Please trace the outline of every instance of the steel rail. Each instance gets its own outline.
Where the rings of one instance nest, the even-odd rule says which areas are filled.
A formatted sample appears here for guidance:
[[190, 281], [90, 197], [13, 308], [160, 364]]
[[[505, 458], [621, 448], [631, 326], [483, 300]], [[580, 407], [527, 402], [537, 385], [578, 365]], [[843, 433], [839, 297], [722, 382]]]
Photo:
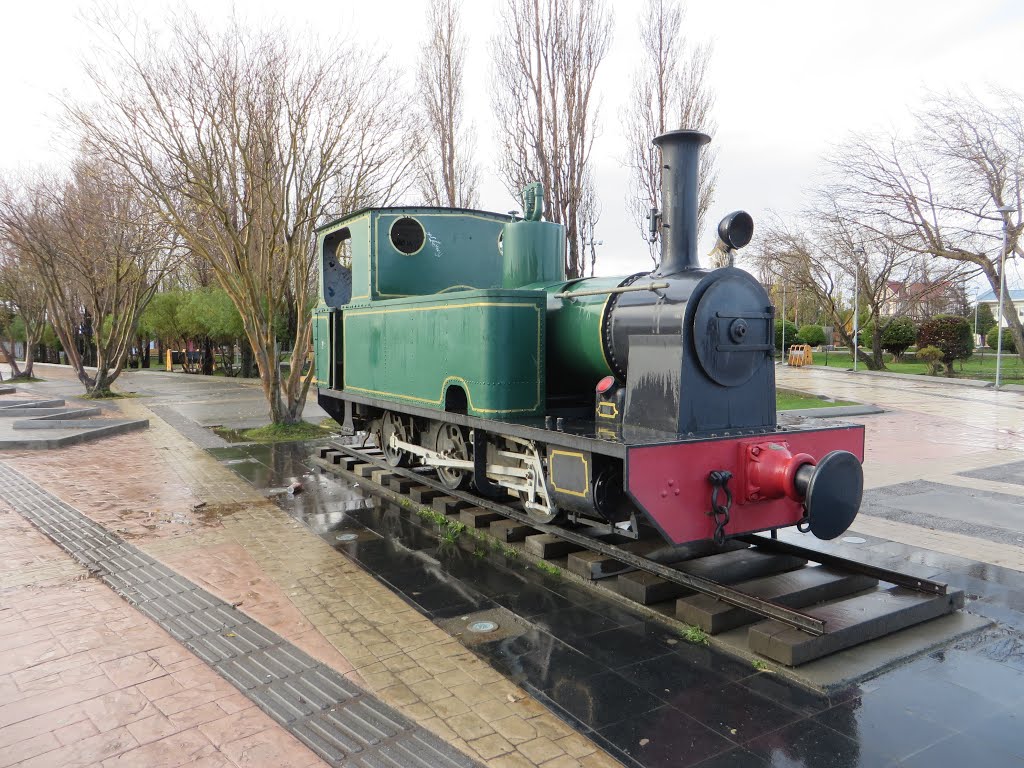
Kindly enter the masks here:
[[868, 576], [906, 588], [936, 595], [945, 595], [949, 592], [947, 584], [856, 561], [758, 535], [737, 536], [740, 541], [760, 547], [767, 551], [801, 556], [823, 565], [839, 568]]
[[760, 599], [708, 579], [688, 574], [629, 552], [586, 535], [558, 526], [536, 522], [529, 515], [497, 502], [462, 491], [449, 489], [437, 480], [407, 469], [392, 466], [382, 459], [349, 446], [332, 444], [331, 448], [399, 476], [415, 481], [463, 501], [489, 510], [589, 550], [594, 551], [646, 572], [701, 593], [710, 595], [732, 605], [778, 621], [817, 636], [825, 634], [825, 621], [770, 601]]

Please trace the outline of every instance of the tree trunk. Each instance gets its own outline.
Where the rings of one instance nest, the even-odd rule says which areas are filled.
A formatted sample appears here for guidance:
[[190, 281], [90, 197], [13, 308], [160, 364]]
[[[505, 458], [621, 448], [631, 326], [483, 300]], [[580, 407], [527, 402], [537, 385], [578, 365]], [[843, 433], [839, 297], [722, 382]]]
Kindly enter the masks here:
[[213, 344], [209, 337], [204, 337], [202, 344], [202, 374], [208, 376], [213, 374], [214, 365]]
[[139, 337], [140, 362], [142, 370], [151, 368], [149, 339], [142, 336]]
[[241, 369], [240, 376], [244, 378], [254, 378], [255, 372], [255, 362], [252, 347], [247, 338], [243, 337], [240, 341], [240, 348], [241, 358], [240, 365]]
[[25, 366], [22, 374], [27, 378], [31, 378], [33, 375], [33, 369], [35, 354], [35, 345], [26, 341]]
[[13, 343], [8, 343], [0, 342], [0, 350], [6, 358], [11, 369], [11, 379], [17, 378], [22, 375], [16, 360], [13, 354], [14, 344]]

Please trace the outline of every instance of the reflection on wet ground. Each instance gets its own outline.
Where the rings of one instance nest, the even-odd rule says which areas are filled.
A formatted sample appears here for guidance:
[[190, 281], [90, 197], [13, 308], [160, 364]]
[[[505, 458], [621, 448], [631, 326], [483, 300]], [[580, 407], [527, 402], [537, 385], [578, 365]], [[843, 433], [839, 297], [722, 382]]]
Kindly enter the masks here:
[[[815, 695], [704, 646], [688, 644], [665, 627], [566, 580], [551, 577], [499, 553], [440, 543], [427, 524], [396, 507], [365, 497], [358, 486], [315, 471], [307, 459], [316, 450], [307, 445], [236, 446], [211, 452], [259, 488], [271, 491], [282, 508], [451, 632], [471, 619], [488, 619], [504, 625], [491, 636], [467, 634], [463, 642], [564, 719], [602, 745], [626, 765], [652, 766], [853, 768], [857, 766], [1024, 766], [1024, 633], [1024, 574], [945, 555], [925, 556], [905, 545], [865, 541], [863, 550], [889, 562], [914, 556], [932, 575], [972, 593], [970, 609], [1003, 623], [998, 629], [930, 654], [836, 696]], [[300, 494], [286, 492], [297, 479], [304, 484]]]

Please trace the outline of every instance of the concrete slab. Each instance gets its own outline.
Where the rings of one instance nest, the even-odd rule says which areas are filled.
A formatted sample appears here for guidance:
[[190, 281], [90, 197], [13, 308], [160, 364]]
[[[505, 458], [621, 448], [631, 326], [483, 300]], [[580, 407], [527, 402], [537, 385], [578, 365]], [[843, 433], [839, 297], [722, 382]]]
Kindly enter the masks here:
[[462, 510], [474, 506], [468, 502], [449, 496], [441, 496], [434, 499], [431, 503], [432, 508], [436, 511], [446, 515], [453, 515], [457, 514]]
[[[798, 667], [773, 667], [774, 673], [811, 691], [828, 694], [871, 679], [933, 650], [947, 646], [963, 638], [980, 632], [993, 625], [992, 620], [964, 611], [960, 611], [900, 631], [867, 644], [851, 648], [836, 656], [815, 660]], [[714, 642], [733, 653], [753, 661], [759, 657], [750, 652], [747, 642], [748, 629], [739, 628], [717, 635]]]
[[777, 555], [760, 551], [755, 548], [747, 548], [680, 563], [674, 566], [678, 569], [691, 575], [713, 580], [725, 584], [732, 584], [737, 582], [794, 570], [803, 567], [808, 562], [804, 559], [789, 555]]
[[488, 530], [490, 535], [503, 542], [515, 542], [523, 540], [535, 530], [531, 527], [510, 519], [501, 519], [491, 523]]
[[481, 507], [469, 507], [460, 511], [459, 515], [461, 523], [472, 529], [486, 528], [492, 523], [504, 519], [502, 515]]
[[55, 422], [40, 422], [31, 426], [8, 425], [0, 430], [0, 450], [48, 450], [75, 445], [129, 432], [146, 429], [149, 425], [148, 419], [124, 420], [102, 420], [102, 424], [93, 426], [90, 419], [79, 422], [68, 422], [66, 426]]
[[551, 534], [536, 534], [525, 538], [525, 550], [534, 556], [546, 559], [565, 555], [582, 550], [583, 548]]
[[[736, 587], [742, 592], [793, 608], [801, 608], [874, 588], [878, 580], [863, 575], [841, 572], [822, 566], [799, 569], [795, 571], [741, 583]], [[676, 601], [676, 617], [711, 634], [716, 634], [759, 620], [757, 615], [728, 604], [709, 595], [696, 595]]]
[[931, 596], [899, 587], [895, 587], [804, 610], [807, 614], [826, 622], [826, 634], [814, 636], [775, 621], [762, 622], [750, 628], [748, 642], [750, 650], [787, 666], [797, 666], [946, 614], [961, 607], [965, 598], [961, 591], [942, 596]]

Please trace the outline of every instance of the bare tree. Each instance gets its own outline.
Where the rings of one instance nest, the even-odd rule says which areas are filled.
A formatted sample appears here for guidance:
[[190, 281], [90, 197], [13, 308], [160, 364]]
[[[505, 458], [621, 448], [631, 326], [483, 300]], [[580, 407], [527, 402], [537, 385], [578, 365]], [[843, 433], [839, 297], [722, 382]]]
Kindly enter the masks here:
[[502, 28], [493, 41], [493, 103], [501, 147], [499, 166], [509, 192], [515, 196], [532, 180], [544, 183], [544, 208], [549, 219], [564, 225], [567, 233], [566, 272], [572, 278], [585, 274], [584, 233], [595, 197], [591, 172], [591, 154], [596, 128], [595, 115], [598, 105], [594, 87], [597, 72], [610, 47], [613, 19], [603, 0], [507, 0], [502, 11]]
[[[835, 177], [840, 180], [839, 196], [851, 215], [871, 221], [879, 236], [896, 237], [912, 252], [928, 257], [948, 260], [983, 274], [995, 293], [999, 291], [1002, 226], [1007, 226], [1009, 255], [1024, 255], [1021, 242], [1024, 199], [1024, 96], [1001, 90], [990, 95], [996, 107], [970, 93], [959, 95], [949, 93], [931, 96], [925, 108], [916, 115], [918, 131], [909, 141], [897, 135], [854, 135], [831, 160]], [[1012, 302], [1008, 302], [1003, 317], [1024, 360], [1024, 329]], [[1007, 205], [1010, 212], [997, 211]]]
[[13, 353], [14, 339], [10, 339], [7, 347], [0, 346], [11, 365], [13, 377], [32, 378], [35, 350], [43, 335], [47, 320], [45, 287], [39, 273], [32, 264], [31, 257], [9, 242], [0, 243], [0, 299], [15, 316], [21, 319], [24, 332], [25, 354], [24, 369], [19, 369]]
[[[867, 225], [864, 219], [855, 219], [837, 205], [831, 188], [818, 191], [818, 206], [801, 215], [795, 224], [788, 224], [776, 215], [762, 227], [754, 247], [750, 249], [749, 256], [765, 281], [777, 285], [784, 282], [789, 291], [812, 296], [846, 344], [855, 349], [859, 360], [871, 370], [884, 370], [881, 337], [894, 317], [886, 314], [890, 281], [907, 281], [916, 271], [916, 254], [901, 238], [878, 222]], [[870, 350], [861, 349], [854, 339], [852, 317], [856, 307], [864, 320], [858, 327], [873, 329]], [[954, 275], [946, 274], [939, 279], [950, 280]]]
[[[29, 259], [45, 292], [48, 316], [71, 365], [89, 395], [105, 397], [122, 370], [134, 338], [140, 316], [170, 262], [168, 234], [132, 182], [114, 166], [82, 159], [74, 164], [69, 181], [39, 176], [18, 190], [7, 190], [0, 198], [0, 235]], [[95, 367], [95, 374], [88, 371], [90, 361]]]
[[420, 58], [417, 73], [417, 83], [424, 108], [426, 129], [421, 150], [417, 157], [417, 168], [422, 196], [428, 205], [470, 208], [479, 205], [478, 170], [473, 160], [475, 142], [471, 131], [464, 126], [464, 99], [463, 80], [467, 40], [461, 29], [461, 10], [458, 0], [432, 0], [427, 12], [428, 39]]
[[[623, 114], [626, 137], [625, 162], [630, 172], [630, 182], [626, 192], [627, 208], [648, 245], [652, 262], [659, 263], [660, 251], [649, 235], [649, 210], [659, 206], [661, 198], [661, 168], [658, 153], [651, 144], [652, 138], [670, 130], [686, 128], [713, 133], [717, 126], [711, 115], [715, 98], [708, 85], [708, 73], [712, 52], [710, 44], [692, 46], [683, 34], [684, 8], [680, 0], [648, 0], [639, 15], [641, 44], [640, 59], [634, 72], [628, 103]], [[701, 229], [713, 199], [717, 178], [715, 149], [710, 148], [701, 154], [699, 178], [698, 223]], [[722, 259], [717, 250], [710, 255], [717, 267]]]
[[[170, 42], [163, 46], [153, 34], [140, 36], [135, 25], [114, 19], [100, 22], [111, 44], [88, 70], [101, 99], [98, 105], [67, 104], [70, 122], [90, 151], [112, 160], [146, 192], [161, 218], [172, 226], [190, 251], [207, 263], [238, 309], [255, 357], [274, 424], [299, 422], [314, 372], [306, 366], [311, 347], [311, 310], [315, 300], [314, 228], [326, 215], [371, 204], [386, 204], [404, 191], [411, 177], [409, 156], [405, 151], [407, 113], [379, 95], [401, 93], [396, 76], [383, 59], [338, 40], [329, 49], [306, 37], [300, 40], [284, 30], [248, 28], [234, 17], [223, 32], [212, 31], [193, 14], [170, 20]], [[278, 319], [284, 318], [294, 345], [288, 374], [282, 374], [282, 339], [278, 337]]]

